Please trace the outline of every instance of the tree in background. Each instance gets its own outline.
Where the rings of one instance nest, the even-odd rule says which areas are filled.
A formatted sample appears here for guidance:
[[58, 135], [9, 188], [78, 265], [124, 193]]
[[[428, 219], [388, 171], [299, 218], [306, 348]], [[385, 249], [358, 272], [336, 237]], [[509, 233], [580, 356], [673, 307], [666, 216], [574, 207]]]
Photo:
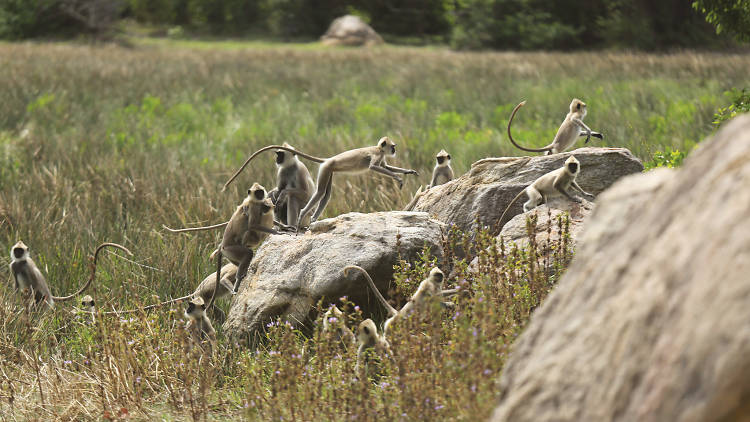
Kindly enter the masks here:
[[[52, 35], [60, 37], [102, 31], [80, 11], [93, 10], [88, 6], [95, 5], [100, 10], [108, 10], [106, 22], [125, 17], [164, 29], [177, 25], [193, 33], [240, 36], [250, 35], [267, 35], [284, 39], [317, 39], [335, 18], [352, 13], [363, 17], [387, 40], [418, 42], [448, 42], [456, 49], [566, 50], [616, 47], [649, 50], [690, 47], [715, 47], [727, 43], [728, 36], [718, 36], [707, 20], [715, 25], [718, 31], [745, 35], [738, 39], [749, 40], [748, 0], [698, 0], [693, 3], [680, 0], [326, 0], [0, 0], [0, 38], [18, 39]], [[127, 6], [123, 9], [116, 6], [121, 2]], [[706, 12], [705, 20], [699, 11]]]
[[744, 0], [696, 0], [692, 5], [694, 9], [699, 11], [704, 14], [707, 22], [715, 26], [717, 34], [727, 31], [737, 39], [745, 42], [750, 41], [750, 1]]

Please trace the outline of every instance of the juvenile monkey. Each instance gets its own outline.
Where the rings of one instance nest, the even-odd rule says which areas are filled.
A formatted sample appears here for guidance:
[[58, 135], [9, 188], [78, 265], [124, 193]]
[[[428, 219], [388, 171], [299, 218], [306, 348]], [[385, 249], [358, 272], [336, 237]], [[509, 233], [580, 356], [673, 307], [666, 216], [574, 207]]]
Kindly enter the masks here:
[[[302, 208], [310, 199], [315, 189], [315, 184], [307, 168], [297, 157], [295, 153], [280, 149], [276, 150], [277, 186], [268, 193], [274, 203], [276, 219], [283, 225], [297, 227], [300, 212]], [[289, 144], [283, 143], [284, 147], [294, 150]], [[309, 224], [309, 220], [301, 223], [304, 227]]]
[[85, 295], [81, 300], [81, 306], [83, 311], [89, 313], [91, 316], [91, 323], [95, 325], [95, 303], [93, 297], [89, 295]]
[[346, 317], [342, 311], [335, 305], [332, 305], [325, 313], [323, 317], [323, 327], [322, 331], [324, 335], [329, 335], [333, 337], [336, 342], [342, 345], [346, 348], [352, 347], [356, 344], [356, 339], [352, 331], [346, 326]]
[[396, 144], [387, 137], [382, 137], [375, 146], [359, 148], [343, 152], [327, 159], [316, 157], [284, 146], [274, 145], [262, 148], [251, 155], [240, 168], [225, 184], [222, 191], [234, 180], [253, 158], [262, 152], [271, 149], [284, 150], [321, 164], [318, 173], [316, 191], [300, 213], [299, 221], [303, 220], [317, 204], [316, 211], [312, 214], [311, 221], [316, 221], [329, 201], [331, 194], [333, 174], [337, 172], [352, 174], [362, 173], [369, 170], [386, 175], [396, 180], [400, 189], [403, 185], [403, 178], [396, 173], [409, 174], [418, 174], [415, 170], [405, 169], [388, 165], [385, 157], [394, 157], [396, 152]]
[[527, 101], [524, 101], [518, 104], [513, 110], [508, 123], [507, 130], [508, 137], [514, 146], [524, 151], [533, 152], [544, 152], [548, 155], [562, 152], [566, 150], [575, 143], [578, 137], [582, 136], [586, 136], [585, 144], [589, 142], [591, 135], [603, 140], [603, 134], [591, 131], [589, 127], [582, 122], [587, 113], [586, 104], [578, 99], [573, 99], [569, 107], [569, 111], [557, 132], [551, 144], [541, 148], [529, 148], [520, 146], [513, 138], [510, 130], [512, 121], [516, 113]]
[[33, 293], [36, 304], [45, 301], [50, 308], [54, 307], [54, 301], [67, 301], [85, 291], [94, 280], [98, 255], [101, 250], [106, 247], [113, 247], [121, 249], [132, 256], [132, 253], [125, 247], [115, 243], [103, 243], [96, 248], [91, 267], [91, 273], [87, 282], [73, 294], [61, 297], [53, 296], [44, 277], [30, 256], [28, 247], [22, 241], [18, 241], [11, 249], [10, 253], [11, 257], [10, 269], [14, 277], [15, 285], [16, 290], [22, 291], [29, 287]]
[[[430, 304], [432, 300], [438, 300], [443, 298], [442, 284], [444, 278], [444, 274], [440, 269], [436, 267], [431, 270], [427, 278], [420, 283], [417, 290], [399, 312], [388, 303], [377, 288], [366, 270], [358, 266], [351, 265], [344, 268], [346, 276], [352, 270], [356, 270], [362, 273], [378, 299], [386, 309], [389, 316], [384, 325], [383, 334], [383, 338], [386, 338], [390, 325], [398, 320], [406, 317], [415, 311], [420, 311]], [[441, 302], [445, 306], [451, 307], [450, 304]], [[453, 293], [453, 291], [448, 292]]]
[[[220, 283], [221, 260], [223, 256], [238, 267], [233, 290], [234, 294], [238, 291], [241, 281], [245, 276], [254, 253], [252, 248], [256, 248], [271, 234], [279, 234], [273, 228], [274, 221], [273, 216], [274, 205], [270, 198], [266, 198], [266, 191], [261, 185], [255, 183], [248, 191], [248, 195], [242, 203], [235, 211], [226, 227], [221, 245], [211, 255], [211, 259], [216, 258], [217, 265], [216, 276], [216, 286]], [[208, 302], [209, 308], [213, 303], [213, 298]]]
[[427, 189], [446, 183], [454, 179], [454, 173], [450, 164], [451, 160], [451, 156], [445, 150], [441, 150], [436, 156], [436, 164], [433, 170], [432, 179], [430, 184]]
[[437, 162], [433, 170], [431, 182], [423, 192], [421, 185], [414, 195], [412, 200], [408, 203], [404, 209], [404, 211], [409, 211], [413, 210], [417, 202], [423, 195], [426, 191], [435, 186], [446, 183], [454, 178], [454, 173], [450, 165], [451, 157], [445, 150], [441, 150], [436, 156], [436, 160]]
[[371, 355], [373, 351], [378, 358], [385, 355], [392, 356], [389, 342], [385, 339], [385, 333], [382, 337], [378, 334], [376, 324], [369, 318], [360, 323], [357, 329], [357, 337], [359, 344], [357, 352], [357, 363], [355, 367], [355, 371], [360, 378], [365, 378], [369, 372], [369, 363], [375, 358]]
[[[204, 301], [201, 297], [195, 297], [189, 301], [185, 312], [185, 316], [188, 320], [185, 328], [191, 340], [191, 347], [197, 345], [207, 352], [210, 356], [217, 347], [216, 333], [209, 319], [206, 314], [206, 305]], [[204, 341], [208, 342], [204, 348]]]
[[500, 225], [506, 214], [512, 205], [518, 200], [522, 193], [526, 193], [529, 199], [523, 205], [524, 213], [538, 206], [542, 202], [546, 203], [549, 197], [560, 196], [564, 196], [568, 199], [575, 202], [580, 203], [582, 199], [572, 196], [569, 192], [571, 187], [586, 196], [593, 197], [595, 196], [584, 191], [576, 182], [576, 178], [580, 170], [580, 163], [572, 154], [565, 162], [563, 167], [549, 172], [539, 177], [527, 187], [516, 195], [508, 205], [498, 221]]

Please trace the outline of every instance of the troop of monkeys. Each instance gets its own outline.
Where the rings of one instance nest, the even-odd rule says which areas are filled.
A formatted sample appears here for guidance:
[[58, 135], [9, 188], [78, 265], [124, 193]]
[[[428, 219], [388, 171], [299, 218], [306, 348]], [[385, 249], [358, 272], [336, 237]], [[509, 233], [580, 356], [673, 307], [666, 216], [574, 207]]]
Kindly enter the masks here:
[[[330, 199], [334, 172], [354, 174], [372, 171], [393, 178], [402, 188], [403, 182], [402, 174], [418, 174], [415, 170], [399, 168], [388, 164], [386, 158], [395, 156], [397, 146], [389, 137], [383, 137], [373, 146], [354, 149], [324, 159], [298, 151], [288, 144], [267, 146], [253, 153], [225, 184], [222, 192], [257, 155], [268, 150], [276, 150], [277, 186], [268, 193], [258, 182], [252, 185], [245, 198], [227, 222], [210, 226], [179, 229], [163, 228], [175, 233], [224, 228], [223, 239], [210, 258], [216, 260], [216, 273], [205, 278], [193, 294], [131, 311], [113, 311], [109, 313], [135, 312], [190, 298], [185, 314], [188, 319], [186, 330], [194, 341], [200, 344], [207, 340], [211, 349], [215, 349], [216, 333], [206, 313], [216, 299], [236, 294], [247, 272], [255, 251], [269, 235], [292, 231], [297, 232], [319, 218]], [[323, 332], [336, 332], [339, 340], [353, 344], [358, 341], [358, 368], [364, 360], [368, 349], [387, 353], [391, 349], [385, 336], [393, 323], [422, 308], [436, 297], [443, 306], [451, 306], [451, 302], [442, 302], [443, 297], [455, 294], [458, 290], [442, 290], [443, 272], [437, 268], [433, 269], [404, 307], [398, 311], [385, 300], [366, 271], [356, 265], [344, 268], [345, 273], [356, 270], [361, 272], [389, 314], [380, 336], [374, 322], [369, 318], [358, 325], [356, 337], [343, 323], [341, 311], [333, 305], [323, 317]], [[84, 292], [94, 279], [98, 254], [104, 247], [118, 248], [132, 255], [124, 246], [105, 242], [95, 250], [90, 279], [73, 294], [61, 297], [53, 296], [41, 272], [30, 257], [28, 247], [20, 241], [11, 248], [11, 269], [17, 291], [31, 290], [35, 303], [45, 302], [51, 308], [55, 301], [66, 301]], [[570, 156], [562, 167], [539, 177], [516, 196], [508, 205], [499, 221], [503, 221], [503, 217], [524, 191], [529, 199], [522, 205], [525, 213], [556, 195], [578, 202], [582, 200], [572, 195], [571, 188], [593, 198], [575, 182], [581, 166], [575, 156]], [[526, 102], [522, 102], [513, 109], [507, 127], [508, 137], [515, 147], [525, 151], [552, 154], [563, 152], [573, 145], [579, 137], [586, 136], [586, 144], [592, 136], [603, 139], [602, 134], [591, 130], [582, 120], [586, 115], [586, 104], [574, 98], [568, 112], [552, 142], [543, 148], [528, 148], [520, 146], [511, 135], [511, 124], [517, 112]], [[442, 149], [437, 155], [431, 181], [426, 190], [454, 179], [450, 154]], [[316, 184], [298, 156], [320, 164]], [[80, 301], [84, 311], [90, 312], [93, 318], [95, 310], [93, 297], [87, 295]], [[411, 209], [423, 193], [421, 186], [406, 209]], [[232, 262], [222, 267], [222, 257]]]

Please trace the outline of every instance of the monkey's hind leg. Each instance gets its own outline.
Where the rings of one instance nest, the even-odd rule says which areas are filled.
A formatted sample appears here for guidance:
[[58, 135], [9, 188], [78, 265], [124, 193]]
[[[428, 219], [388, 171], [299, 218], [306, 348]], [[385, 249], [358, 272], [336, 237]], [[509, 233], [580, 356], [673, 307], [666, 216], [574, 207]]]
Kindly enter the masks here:
[[243, 245], [233, 245], [235, 246], [222, 247], [222, 254], [228, 259], [238, 266], [233, 292], [237, 293], [242, 280], [245, 278], [251, 261], [254, 255], [252, 249], [249, 248]]
[[526, 193], [529, 198], [523, 205], [524, 212], [527, 212], [536, 207], [542, 202], [543, 198], [542, 194], [536, 189], [530, 186], [530, 187], [526, 189]]
[[332, 191], [332, 174], [327, 181], [325, 193], [310, 221], [317, 221], [318, 218], [323, 211], [330, 199]]
[[326, 193], [328, 182], [332, 176], [332, 172], [328, 167], [327, 163], [323, 163], [320, 167], [318, 175], [317, 185], [315, 194], [310, 199], [299, 215], [298, 223], [304, 221], [305, 217], [311, 212], [313, 207], [320, 202]]

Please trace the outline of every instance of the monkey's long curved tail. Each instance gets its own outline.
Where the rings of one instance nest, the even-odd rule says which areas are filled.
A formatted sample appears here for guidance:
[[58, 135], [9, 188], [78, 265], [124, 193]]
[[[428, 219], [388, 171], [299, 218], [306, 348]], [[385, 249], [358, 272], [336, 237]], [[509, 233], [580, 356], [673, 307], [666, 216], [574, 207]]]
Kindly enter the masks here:
[[519, 149], [524, 151], [531, 152], [545, 152], [551, 150], [551, 145], [541, 148], [530, 148], [524, 147], [518, 144], [513, 138], [511, 132], [511, 124], [514, 117], [517, 111], [524, 105], [525, 105], [526, 101], [523, 101], [517, 105], [513, 110], [508, 123], [507, 128], [507, 133], [510, 140], [513, 145]]
[[353, 270], [357, 270], [363, 273], [368, 283], [375, 294], [389, 313], [389, 317], [395, 316], [398, 312], [387, 302], [378, 289], [369, 275], [366, 270], [361, 267], [355, 265], [351, 265], [344, 268], [344, 273], [348, 276], [349, 271]]
[[227, 222], [220, 223], [213, 225], [209, 226], [195, 227], [191, 228], [173, 229], [163, 224], [162, 225], [163, 228], [170, 232], [175, 233], [202, 231], [219, 228], [226, 226], [228, 224], [228, 220]]
[[107, 315], [114, 315], [134, 313], [139, 312], [146, 311], [168, 304], [174, 303], [178, 301], [184, 300], [192, 297], [193, 295], [189, 295], [154, 304], [146, 306], [142, 308], [133, 309], [120, 311], [114, 310], [116, 311], [107, 311], [101, 313]]
[[526, 188], [524, 188], [512, 199], [504, 211], [500, 218], [496, 223], [492, 231], [493, 234], [497, 234], [501, 231], [503, 227], [502, 228], [501, 224], [505, 216], [510, 208], [520, 197], [526, 190]]
[[53, 300], [58, 301], [66, 301], [71, 299], [86, 290], [89, 286], [95, 279], [96, 267], [99, 252], [106, 247], [113, 247], [118, 248], [126, 252], [128, 255], [133, 256], [132, 252], [125, 247], [119, 244], [106, 242], [99, 245], [95, 251], [90, 276], [88, 280], [79, 290], [72, 294], [67, 296], [59, 297], [52, 296]]
[[423, 186], [421, 185], [415, 193], [413, 199], [407, 204], [403, 210], [404, 211], [412, 211], [417, 202], [424, 192], [422, 190]]
[[279, 145], [273, 145], [264, 147], [252, 154], [223, 186], [221, 191], [224, 192], [229, 185], [244, 169], [250, 162], [253, 159], [258, 155], [263, 152], [272, 149], [280, 149], [286, 151], [291, 152], [307, 159], [319, 163], [323, 163], [325, 159], [309, 155], [303, 152], [294, 149]]

